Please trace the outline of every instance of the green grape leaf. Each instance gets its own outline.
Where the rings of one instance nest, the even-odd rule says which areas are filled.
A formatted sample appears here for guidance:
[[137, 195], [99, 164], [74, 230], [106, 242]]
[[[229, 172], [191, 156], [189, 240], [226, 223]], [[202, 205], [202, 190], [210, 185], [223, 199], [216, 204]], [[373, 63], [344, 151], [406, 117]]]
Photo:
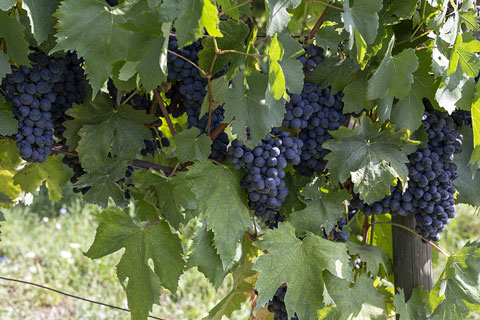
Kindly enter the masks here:
[[19, 151], [14, 140], [8, 139], [0, 139], [0, 169], [12, 170], [12, 171], [16, 169], [20, 164], [22, 160], [19, 155]]
[[324, 294], [326, 294], [324, 278], [324, 269], [336, 277], [352, 281], [352, 273], [345, 244], [332, 242], [310, 233], [302, 240], [296, 238], [294, 227], [287, 223], [281, 223], [276, 230], [268, 230], [262, 240], [256, 241], [254, 245], [263, 251], [267, 249], [268, 253], [259, 257], [256, 262], [253, 269], [260, 272], [255, 288], [258, 292], [257, 309], [267, 303], [274, 295], [276, 291], [282, 284], [286, 283], [288, 288], [285, 298], [286, 309], [288, 313], [288, 319], [297, 313], [299, 319], [316, 319], [318, 307], [324, 305]]
[[3, 79], [7, 74], [11, 72], [11, 69], [10, 64], [8, 60], [8, 56], [2, 51], [0, 51], [0, 78], [2, 78]]
[[[382, 0], [364, 0], [360, 2], [355, 2], [353, 7], [350, 7], [350, 0], [345, 0], [343, 6], [342, 18], [344, 22], [344, 26], [350, 35], [348, 48], [349, 47], [350, 51], [353, 47], [354, 41], [356, 41], [360, 38], [365, 40], [366, 44], [372, 44], [376, 37], [379, 24], [378, 12], [382, 9]], [[355, 30], [357, 30], [357, 34], [355, 34]]]
[[462, 249], [449, 257], [442, 274], [430, 292], [428, 298], [426, 307], [428, 315], [433, 319], [448, 319], [457, 320], [465, 319], [470, 312], [480, 304], [480, 294], [479, 290], [480, 284], [480, 242], [468, 242]]
[[389, 3], [385, 6], [380, 14], [380, 20], [382, 24], [387, 25], [396, 24], [403, 20], [407, 20], [411, 19], [417, 7], [419, 0], [394, 0]]
[[16, 0], [0, 0], [0, 10], [7, 11], [11, 8], [16, 4]]
[[360, 70], [361, 66], [353, 60], [348, 58], [341, 60], [337, 58], [326, 58], [321, 64], [319, 68], [316, 69], [313, 77], [307, 77], [306, 81], [315, 83], [322, 88], [331, 87], [334, 93], [342, 90], [352, 81], [352, 76]]
[[119, 14], [122, 12], [106, 6], [104, 1], [98, 0], [86, 0], [82, 1], [72, 0], [64, 0], [55, 14], [58, 19], [56, 26], [58, 31], [55, 35], [57, 39], [57, 44], [51, 52], [62, 51], [77, 51], [78, 55], [85, 59], [85, 68], [88, 80], [92, 87], [94, 96], [100, 89], [107, 80], [112, 71], [112, 64], [121, 60], [125, 60], [130, 44], [131, 32], [119, 26], [119, 23], [125, 23], [125, 17]]
[[173, 227], [177, 229], [179, 228], [180, 224], [188, 222], [186, 218], [193, 215], [189, 214], [197, 208], [197, 203], [195, 195], [192, 191], [192, 187], [185, 178], [185, 172], [178, 172], [171, 178], [166, 178], [155, 173], [145, 172], [140, 172], [135, 175], [134, 179], [135, 185], [140, 185], [142, 186], [140, 190], [145, 193], [153, 192], [153, 201], [158, 208], [160, 209], [162, 214]]
[[32, 193], [36, 193], [37, 189], [45, 182], [48, 190], [49, 199], [56, 202], [60, 200], [63, 194], [62, 188], [69, 180], [70, 174], [65, 171], [60, 158], [58, 157], [48, 157], [45, 162], [40, 164], [36, 163], [32, 163], [16, 173], [13, 179], [14, 179], [15, 184], [19, 184], [23, 191]]
[[26, 10], [28, 17], [30, 21], [31, 31], [35, 39], [39, 45], [47, 40], [49, 34], [54, 32], [53, 27], [53, 21], [51, 17], [57, 8], [60, 2], [59, 0], [22, 0], [22, 9]]
[[[134, 19], [130, 19], [127, 24], [122, 24], [123, 27], [133, 32], [133, 34], [127, 55], [127, 60], [131, 62], [135, 62], [135, 71], [139, 73], [140, 80], [146, 90], [150, 91], [163, 83], [167, 77], [167, 51], [169, 38], [171, 27], [171, 22], [164, 23], [160, 17], [159, 11], [154, 12], [145, 12], [134, 17]], [[126, 81], [132, 77], [128, 77], [128, 79], [120, 79]]]
[[394, 300], [393, 300], [396, 310], [396, 314], [400, 316], [399, 320], [427, 320], [425, 305], [426, 299], [428, 295], [428, 291], [424, 291], [422, 287], [417, 287], [413, 289], [411, 297], [408, 300], [408, 302], [405, 301], [405, 297], [403, 288], [399, 288], [399, 292], [394, 295]]
[[301, 62], [297, 58], [304, 53], [302, 46], [295, 40], [290, 36], [286, 34], [282, 34], [277, 40], [282, 44], [284, 50], [282, 59], [279, 62], [284, 75], [285, 75], [285, 81], [286, 87], [290, 93], [294, 93], [301, 94], [303, 88], [304, 76], [303, 69]]
[[480, 185], [480, 175], [477, 174], [473, 177], [471, 170], [468, 166], [473, 150], [473, 138], [472, 129], [468, 127], [462, 127], [458, 130], [463, 136], [462, 152], [458, 154], [455, 154], [454, 161], [457, 166], [458, 177], [454, 182], [458, 192], [456, 202], [469, 204], [473, 206], [480, 206], [480, 199], [479, 195]]
[[278, 61], [282, 59], [283, 53], [283, 47], [275, 35], [271, 40], [268, 52], [269, 62], [268, 87], [267, 89], [271, 95], [275, 100], [279, 100], [283, 95], [286, 92], [285, 75]]
[[182, 14], [184, 8], [183, 5], [183, 1], [173, 0], [163, 0], [161, 5], [159, 11], [165, 21], [173, 21], [177, 18]]
[[[350, 282], [345, 280], [339, 279], [329, 274], [325, 274], [325, 287], [328, 294], [336, 306], [334, 310], [335, 315], [334, 319], [338, 320], [357, 319], [382, 319], [386, 320], [387, 318], [384, 314], [385, 304], [383, 295], [378, 292], [374, 285], [374, 280], [370, 279], [365, 273], [361, 273], [357, 278], [353, 287], [350, 287]], [[324, 311], [319, 311], [319, 319], [324, 319], [323, 315]]]
[[0, 110], [0, 136], [7, 136], [16, 134], [18, 129], [18, 122], [15, 118], [13, 113], [10, 111], [4, 110]]
[[326, 184], [325, 178], [315, 178], [312, 182], [303, 188], [300, 194], [303, 202], [306, 206], [305, 209], [292, 213], [288, 221], [294, 226], [297, 233], [302, 235], [305, 231], [309, 231], [319, 235], [323, 235], [322, 226], [326, 230], [330, 230], [334, 227], [335, 223], [345, 212], [345, 205], [344, 201], [352, 198], [345, 189], [339, 191], [338, 184]]
[[21, 194], [21, 190], [20, 186], [16, 185], [13, 179], [15, 173], [9, 170], [4, 170], [0, 169], [0, 205], [8, 207], [12, 205], [14, 200], [18, 198]]
[[211, 152], [211, 147], [212, 141], [209, 137], [204, 134], [200, 135], [200, 130], [196, 128], [190, 128], [175, 135], [173, 140], [176, 146], [176, 153], [178, 158], [180, 162], [192, 161], [196, 160], [201, 161], [208, 159]]
[[[167, 223], [163, 221], [147, 227], [136, 226], [128, 214], [116, 208], [106, 209], [99, 217], [99, 223], [94, 242], [85, 255], [92, 259], [97, 259], [113, 253], [125, 247], [123, 255], [117, 266], [117, 275], [127, 294], [128, 306], [132, 314], [132, 319], [146, 319], [154, 303], [159, 304], [160, 285], [174, 292], [177, 287], [178, 280], [183, 271], [185, 263], [183, 257], [182, 243], [176, 234], [172, 234]], [[153, 263], [154, 269], [149, 266], [150, 259]]]
[[480, 68], [480, 58], [476, 54], [480, 49], [480, 42], [473, 37], [471, 33], [467, 33], [461, 34], [459, 33], [456, 39], [452, 52], [450, 59], [449, 65], [447, 69], [447, 76], [449, 76], [455, 72], [459, 65], [461, 69], [468, 77], [476, 77]]
[[183, 47], [204, 36], [204, 30], [206, 30], [209, 35], [213, 37], [222, 37], [222, 33], [218, 27], [219, 23], [218, 11], [215, 5], [209, 0], [183, 0], [182, 3], [183, 12], [176, 20], [174, 26], [176, 33], [179, 47]]
[[[216, 39], [219, 50], [233, 50], [241, 52], [246, 52], [245, 40], [249, 34], [249, 30], [246, 24], [242, 22], [238, 22], [231, 20], [221, 21], [219, 25], [221, 31], [224, 37]], [[201, 69], [209, 73], [215, 54], [215, 47], [214, 40], [210, 38], [203, 38], [202, 43], [203, 49], [198, 54], [199, 60], [198, 64]], [[231, 52], [217, 55], [212, 73], [212, 74], [216, 74], [222, 70], [229, 62], [230, 64], [229, 69], [235, 70], [240, 62], [244, 59], [244, 55], [234, 52]]]
[[338, 51], [339, 44], [347, 40], [348, 36], [344, 29], [339, 29], [337, 25], [329, 25], [327, 26], [322, 26], [315, 35], [316, 45], [322, 47], [325, 51], [328, 49], [334, 53]]
[[[221, 320], [225, 317], [231, 317], [233, 312], [241, 308], [242, 304], [250, 297], [254, 286], [254, 277], [255, 273], [252, 269], [253, 264], [251, 260], [253, 257], [245, 254], [243, 259], [237, 268], [232, 272], [233, 280], [233, 288], [209, 313], [208, 317], [205, 319], [214, 320]], [[258, 311], [255, 319], [262, 320], [259, 316]]]
[[379, 275], [380, 267], [381, 265], [387, 274], [391, 274], [392, 270], [392, 266], [388, 254], [379, 247], [371, 245], [365, 244], [361, 246], [353, 243], [348, 243], [348, 250], [351, 255], [359, 255], [360, 259], [364, 262], [366, 262], [366, 268], [369, 273], [373, 276]]
[[218, 5], [226, 15], [235, 20], [239, 20], [239, 8], [235, 7], [239, 4], [237, 0], [218, 0], [216, 1]]
[[361, 73], [356, 79], [347, 85], [343, 91], [344, 96], [342, 100], [344, 104], [343, 111], [345, 113], [358, 113], [365, 109], [366, 110], [371, 110], [374, 105], [374, 101], [367, 99], [366, 95], [368, 83], [366, 79], [366, 73]]
[[[116, 156], [123, 160], [130, 162], [134, 159], [136, 155], [144, 146], [144, 139], [148, 140], [152, 138], [152, 134], [145, 124], [153, 122], [156, 118], [147, 114], [142, 110], [134, 110], [130, 105], [122, 105], [115, 108], [108, 97], [102, 94], [93, 101], [87, 101], [79, 108], [85, 108], [85, 105], [89, 105], [88, 109], [79, 112], [78, 119], [82, 126], [78, 131], [78, 135], [80, 139], [76, 148], [83, 168], [91, 170], [96, 170], [101, 168], [104, 164], [108, 155]], [[89, 113], [87, 122], [82, 123], [87, 112]], [[76, 115], [75, 110], [69, 115]]]
[[446, 78], [444, 82], [441, 82], [435, 94], [435, 98], [439, 105], [451, 114], [456, 109], [469, 110], [473, 102], [475, 91], [475, 82], [474, 78], [468, 77], [459, 69], [451, 76]]
[[187, 264], [187, 268], [197, 267], [199, 271], [203, 273], [214, 286], [217, 290], [219, 288], [228, 272], [223, 269], [222, 262], [213, 244], [213, 238], [214, 236], [212, 231], [207, 230], [206, 223], [202, 223], [201, 227], [197, 231], [192, 243], [191, 252]]
[[393, 105], [394, 97], [390, 95], [388, 95], [384, 97], [376, 100], [377, 106], [377, 110], [378, 116], [380, 123], [382, 123], [390, 119], [391, 114]]
[[402, 148], [419, 143], [408, 139], [409, 133], [406, 129], [395, 132], [394, 127], [388, 124], [381, 127], [379, 123], [374, 123], [367, 117], [363, 117], [359, 126], [352, 130], [342, 127], [335, 131], [329, 131], [334, 138], [325, 142], [323, 147], [333, 151], [324, 158], [328, 161], [328, 167], [334, 181], [345, 182], [350, 176], [354, 185], [354, 191], [360, 195], [360, 199], [370, 204], [390, 193], [390, 186], [396, 184], [399, 177], [405, 183], [408, 175], [408, 170], [406, 166], [408, 159]]
[[118, 206], [123, 207], [129, 203], [125, 199], [123, 191], [117, 181], [123, 178], [125, 175], [127, 164], [119, 161], [115, 161], [109, 158], [101, 167], [97, 169], [82, 175], [74, 185], [79, 188], [91, 187], [84, 196], [83, 199], [88, 202], [96, 204], [104, 208], [108, 205], [109, 196]]
[[[391, 261], [393, 261], [392, 236], [392, 230], [391, 225], [387, 224], [376, 224], [374, 229], [373, 246], [381, 248], [383, 252], [387, 253]], [[376, 215], [376, 222], [391, 222], [391, 218], [389, 214], [385, 215]], [[363, 222], [363, 216], [360, 216], [358, 219], [357, 216], [353, 219], [357, 219]]]
[[472, 11], [460, 11], [460, 23], [464, 24], [468, 29], [468, 30], [475, 31], [479, 32], [479, 25], [477, 13], [475, 11], [471, 10]]
[[272, 36], [276, 33], [280, 33], [286, 29], [290, 20], [290, 15], [286, 9], [294, 9], [301, 4], [301, 0], [267, 0], [267, 14], [268, 16], [267, 33], [268, 36]]
[[400, 99], [405, 98], [409, 92], [414, 81], [412, 73], [416, 71], [419, 65], [418, 60], [414, 50], [410, 48], [404, 50], [397, 55], [393, 56], [392, 53], [393, 46], [395, 42], [395, 36], [392, 36], [382, 62], [368, 82], [367, 98], [371, 100], [373, 99], [385, 97], [388, 93]]
[[[213, 110], [219, 105], [224, 102], [225, 97], [225, 93], [228, 88], [229, 82], [226, 76], [222, 76], [222, 77], [215, 79], [211, 81], [212, 96], [214, 103], [211, 110]], [[208, 90], [205, 97], [203, 100], [201, 110], [199, 117], [201, 118], [205, 114], [209, 112], [210, 104], [210, 93]]]
[[[227, 91], [225, 95], [225, 120], [229, 121], [235, 118], [235, 120], [232, 124], [232, 131], [249, 146], [255, 146], [269, 132], [273, 126], [280, 126], [282, 122], [285, 111], [284, 100], [276, 100], [271, 103], [266, 99], [265, 94], [268, 82], [268, 77], [258, 72], [254, 72], [246, 78], [246, 84], [243, 73], [237, 73], [230, 88]], [[251, 139], [247, 141], [246, 136], [246, 128], [249, 127]]]
[[424, 106], [422, 100], [423, 98], [427, 98], [432, 102], [434, 102], [434, 93], [435, 91], [434, 80], [430, 73], [430, 68], [431, 56], [427, 50], [421, 50], [416, 52], [419, 63], [419, 67], [413, 74], [414, 81], [411, 90], [406, 97], [394, 104], [390, 118], [392, 123], [399, 129], [407, 129], [412, 132], [416, 131], [422, 123], [421, 120], [424, 113]]
[[[222, 260], [224, 268], [233, 261], [235, 254], [235, 250], [244, 233], [247, 228], [251, 227], [251, 221], [248, 208], [246, 204], [246, 197], [245, 192], [240, 185], [240, 176], [226, 167], [215, 165], [211, 161], [197, 162], [193, 167], [189, 167], [186, 177], [195, 195], [198, 202], [198, 210], [206, 214], [207, 228], [213, 231], [214, 235], [214, 243], [218, 253]], [[212, 184], [212, 180], [218, 182]]]
[[9, 58], [19, 64], [24, 65], [30, 65], [30, 62], [28, 58], [29, 49], [28, 48], [28, 44], [25, 38], [25, 28], [14, 16], [10, 17], [6, 12], [0, 10], [0, 38], [4, 38], [8, 52]]

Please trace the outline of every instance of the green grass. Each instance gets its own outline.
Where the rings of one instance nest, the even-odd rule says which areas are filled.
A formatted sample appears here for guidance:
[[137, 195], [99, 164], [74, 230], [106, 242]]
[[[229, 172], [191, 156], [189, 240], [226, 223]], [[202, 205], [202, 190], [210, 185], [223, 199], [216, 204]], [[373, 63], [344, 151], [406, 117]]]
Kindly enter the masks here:
[[[97, 207], [83, 204], [78, 197], [68, 195], [67, 200], [62, 203], [54, 205], [44, 199], [44, 191], [30, 207], [22, 206], [7, 210], [3, 210], [6, 220], [1, 226], [0, 256], [9, 259], [0, 263], [0, 276], [26, 280], [90, 299], [127, 308], [126, 296], [115, 275], [115, 266], [121, 257], [122, 251], [98, 260], [91, 260], [83, 255], [93, 241], [97, 224], [94, 214], [101, 213]], [[128, 313], [85, 302], [31, 286], [0, 280], [0, 319], [38, 319], [131, 319]], [[227, 278], [218, 293], [202, 274], [191, 268], [180, 279], [179, 287], [175, 293], [164, 292], [160, 298], [160, 306], [155, 305], [152, 314], [165, 319], [201, 319], [231, 289], [231, 278]], [[245, 305], [232, 319], [247, 319], [249, 314], [249, 306]], [[67, 208], [67, 213], [62, 215], [58, 213], [62, 206]]]

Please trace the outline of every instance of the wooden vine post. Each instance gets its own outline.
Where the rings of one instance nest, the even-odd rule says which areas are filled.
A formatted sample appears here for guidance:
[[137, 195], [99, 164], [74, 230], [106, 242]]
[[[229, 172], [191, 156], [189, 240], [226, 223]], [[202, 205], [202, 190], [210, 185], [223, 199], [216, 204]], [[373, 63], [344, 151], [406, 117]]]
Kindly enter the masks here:
[[[415, 287], [422, 286], [426, 290], [431, 290], [433, 281], [432, 276], [432, 267], [431, 246], [427, 243], [423, 243], [420, 237], [409, 231], [400, 227], [392, 225], [393, 251], [394, 274], [395, 286], [395, 291], [401, 288], [404, 290], [406, 301], [410, 298], [412, 292]], [[402, 225], [412, 230], [415, 230], [415, 215], [411, 214], [406, 217], [398, 216], [392, 216], [392, 222], [396, 224]]]

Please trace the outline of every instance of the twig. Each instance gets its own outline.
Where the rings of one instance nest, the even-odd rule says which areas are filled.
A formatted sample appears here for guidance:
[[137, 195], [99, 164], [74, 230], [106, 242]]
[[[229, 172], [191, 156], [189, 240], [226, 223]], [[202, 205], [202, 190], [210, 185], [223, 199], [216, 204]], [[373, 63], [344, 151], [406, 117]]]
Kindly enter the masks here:
[[220, 133], [224, 131], [224, 129], [230, 124], [228, 123], [221, 123], [215, 130], [214, 129], [210, 135], [211, 140], [213, 141], [217, 138]]
[[412, 42], [422, 37], [427, 35], [428, 34], [434, 30], [429, 30], [416, 37], [412, 39], [408, 39], [401, 41], [396, 44], [396, 46], [403, 44], [407, 42]]
[[306, 42], [313, 38], [316, 33], [319, 29], [323, 23], [326, 16], [330, 8], [328, 5], [323, 12], [310, 32], [308, 36], [305, 40], [305, 42]]
[[428, 243], [438, 251], [447, 257], [449, 257], [451, 256], [439, 247], [430, 241], [425, 238], [421, 235], [417, 233], [413, 230], [407, 227], [400, 224], [395, 223], [391, 222], [377, 222], [374, 224], [389, 224], [393, 226], [399, 227], [412, 233], [416, 235], [424, 241]]
[[218, 13], [218, 16], [221, 16], [228, 12], [236, 9], [243, 6], [248, 4], [252, 2], [254, 0], [248, 0], [238, 5], [225, 10]]
[[270, 36], [265, 36], [267, 37], [264, 37], [255, 41], [254, 44], [255, 45], [264, 41], [270, 39]]
[[188, 62], [198, 69], [204, 76], [207, 76], [207, 73], [196, 64], [187, 58], [171, 50], [166, 50], [170, 53]]
[[162, 98], [159, 93], [158, 88], [156, 88], [153, 90], [156, 99], [159, 104], [161, 110], [164, 117], [167, 122], [169, 129], [172, 135], [173, 136], [177, 135], [167, 110], [165, 106]]
[[[0, 277], [1, 280], [9, 281], [14, 282], [25, 284], [47, 290], [55, 292], [62, 295], [94, 304], [100, 305], [114, 309], [115, 309], [127, 312], [132, 312], [128, 309], [116, 306], [101, 302], [96, 301], [81, 297], [71, 294], [52, 288], [32, 282], [16, 279], [4, 277]], [[148, 317], [153, 319], [164, 320], [164, 319], [157, 317], [149, 315], [148, 316]]]
[[180, 165], [180, 163], [177, 163], [170, 174], [169, 173], [168, 178], [172, 178], [175, 173], [179, 167]]

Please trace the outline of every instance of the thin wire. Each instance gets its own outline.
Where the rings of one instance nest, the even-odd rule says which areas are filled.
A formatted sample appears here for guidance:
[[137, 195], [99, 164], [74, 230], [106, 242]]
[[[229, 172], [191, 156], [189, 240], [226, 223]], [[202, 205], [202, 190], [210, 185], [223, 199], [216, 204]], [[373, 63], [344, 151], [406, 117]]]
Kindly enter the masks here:
[[[32, 286], [38, 287], [42, 289], [49, 290], [69, 297], [87, 302], [94, 304], [105, 306], [110, 308], [120, 310], [126, 312], [132, 312], [128, 309], [108, 304], [105, 303], [92, 300], [81, 297], [71, 294], [52, 288], [42, 285], [22, 280], [4, 277], [0, 277], [1, 281], [2, 280], [20, 283], [25, 284]], [[166, 320], [161, 318], [149, 315], [147, 316], [150, 318], [160, 320]]]

